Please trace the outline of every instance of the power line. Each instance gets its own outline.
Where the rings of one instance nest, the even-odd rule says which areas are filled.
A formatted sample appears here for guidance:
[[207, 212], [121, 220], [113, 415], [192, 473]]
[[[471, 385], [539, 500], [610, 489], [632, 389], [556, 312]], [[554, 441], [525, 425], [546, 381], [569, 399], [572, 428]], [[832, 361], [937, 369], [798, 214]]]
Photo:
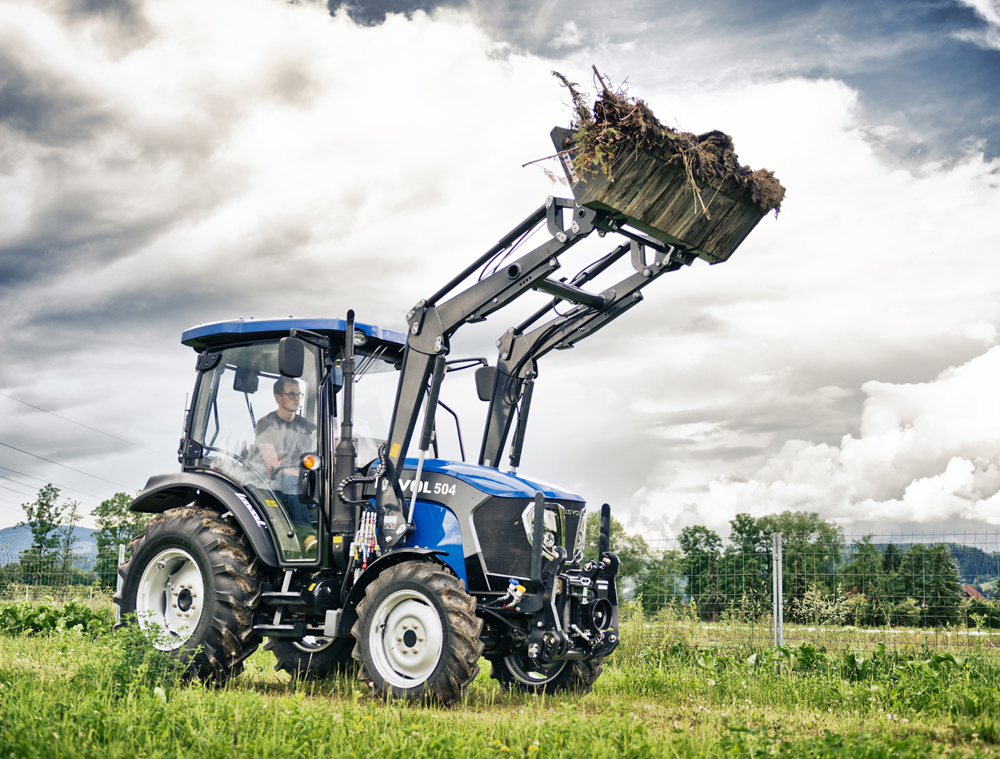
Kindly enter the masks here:
[[[23, 493], [3, 485], [0, 485], [0, 488], [16, 493], [19, 495], [27, 496], [29, 497], [33, 494], [29, 493]], [[3, 478], [16, 483], [16, 484], [20, 484], [13, 480], [9, 480], [9, 478]], [[26, 487], [31, 487], [30, 485]]]
[[0, 441], [0, 445], [50, 463], [89, 477], [120, 487], [129, 489], [129, 486], [106, 479], [68, 466], [52, 460], [10, 445]]
[[[48, 482], [61, 490], [67, 490], [91, 497], [100, 499], [100, 496], [56, 483]], [[41, 478], [11, 469], [7, 467], [0, 466], [0, 469], [14, 473], [24, 477], [37, 480], [41, 482], [47, 482], [46, 479]], [[11, 478], [3, 477], [4, 479], [21, 484], [27, 487], [35, 487], [24, 483], [19, 483]], [[36, 492], [39, 489], [35, 488]]]
[[161, 451], [155, 450], [90, 426], [68, 418], [46, 409], [34, 405], [27, 402], [4, 393], [0, 393], [0, 395], [9, 399], [56, 417], [63, 420], [114, 439], [157, 454], [169, 458], [170, 456]]

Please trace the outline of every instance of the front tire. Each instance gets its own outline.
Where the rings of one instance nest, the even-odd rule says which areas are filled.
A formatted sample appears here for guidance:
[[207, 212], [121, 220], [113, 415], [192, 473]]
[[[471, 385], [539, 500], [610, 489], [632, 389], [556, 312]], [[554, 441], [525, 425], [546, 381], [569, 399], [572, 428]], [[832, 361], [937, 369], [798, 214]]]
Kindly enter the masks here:
[[184, 667], [183, 677], [197, 677], [221, 683], [241, 673], [244, 660], [259, 646], [260, 638], [252, 633], [253, 613], [260, 591], [256, 558], [243, 533], [212, 510], [189, 507], [170, 510], [151, 519], [144, 534], [133, 540], [129, 547], [131, 559], [118, 569], [123, 585], [113, 600], [119, 605], [122, 621], [116, 627], [133, 618], [140, 628], [149, 631], [154, 647], [170, 653], [179, 667]]
[[556, 661], [546, 665], [538, 665], [523, 653], [514, 653], [505, 657], [489, 658], [491, 666], [491, 677], [510, 690], [551, 694], [569, 691], [584, 694], [589, 693], [603, 670], [603, 656], [588, 661], [578, 660], [568, 660]]
[[352, 656], [355, 641], [351, 638], [310, 638], [299, 641], [269, 639], [264, 648], [273, 652], [276, 658], [275, 671], [285, 671], [294, 679], [325, 679], [341, 673], [353, 672], [358, 667]]
[[439, 564], [423, 561], [407, 561], [385, 570], [366, 590], [365, 597], [357, 607], [358, 619], [351, 631], [357, 642], [352, 656], [363, 665], [361, 680], [369, 684], [375, 695], [410, 700], [427, 700], [449, 705], [461, 698], [479, 671], [478, 662], [484, 648], [479, 637], [484, 622], [475, 616], [475, 601], [463, 588], [461, 581]]

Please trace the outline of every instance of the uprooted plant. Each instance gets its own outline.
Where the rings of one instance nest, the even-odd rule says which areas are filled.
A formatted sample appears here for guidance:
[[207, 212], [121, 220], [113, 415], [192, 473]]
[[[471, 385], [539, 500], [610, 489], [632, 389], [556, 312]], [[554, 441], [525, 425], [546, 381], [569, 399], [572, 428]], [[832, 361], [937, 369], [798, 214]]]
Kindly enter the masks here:
[[699, 135], [677, 130], [662, 124], [643, 100], [630, 97], [623, 86], [616, 91], [609, 86], [607, 79], [594, 66], [596, 98], [592, 108], [575, 84], [557, 71], [551, 72], [570, 93], [574, 115], [570, 127], [573, 132], [573, 167], [577, 176], [584, 181], [601, 171], [607, 179], [613, 180], [612, 166], [618, 158], [630, 151], [647, 150], [668, 163], [680, 163], [704, 213], [708, 211], [701, 197], [698, 182], [732, 182], [743, 198], [764, 213], [773, 210], [778, 213], [786, 191], [771, 171], [765, 169], [753, 170], [739, 163], [731, 136], [718, 130]]

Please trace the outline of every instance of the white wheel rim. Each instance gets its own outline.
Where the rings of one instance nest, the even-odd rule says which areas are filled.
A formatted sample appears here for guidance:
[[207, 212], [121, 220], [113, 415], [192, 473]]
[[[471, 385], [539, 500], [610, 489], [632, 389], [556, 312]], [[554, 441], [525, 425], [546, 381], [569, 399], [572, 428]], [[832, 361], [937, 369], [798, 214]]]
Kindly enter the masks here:
[[369, 633], [368, 644], [374, 666], [383, 679], [392, 686], [405, 689], [421, 684], [429, 678], [439, 662], [443, 646], [443, 629], [440, 617], [428, 599], [421, 593], [411, 590], [401, 590], [389, 595], [377, 608]]
[[543, 685], [557, 677], [570, 662], [564, 661], [552, 662], [546, 665], [538, 665], [522, 654], [513, 654], [503, 659], [506, 665], [517, 680], [528, 685]]
[[136, 600], [136, 613], [139, 627], [154, 632], [154, 645], [157, 649], [167, 651], [179, 648], [190, 638], [201, 619], [205, 601], [204, 581], [197, 564], [189, 553], [179, 548], [170, 548], [160, 552], [146, 565], [140, 578]]

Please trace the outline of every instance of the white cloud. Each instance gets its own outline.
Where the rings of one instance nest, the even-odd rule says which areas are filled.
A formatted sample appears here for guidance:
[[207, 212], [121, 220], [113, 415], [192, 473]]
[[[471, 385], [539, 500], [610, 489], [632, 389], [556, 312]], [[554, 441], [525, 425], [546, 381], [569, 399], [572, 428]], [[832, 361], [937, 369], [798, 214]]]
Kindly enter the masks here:
[[985, 30], [964, 30], [955, 34], [957, 38], [971, 42], [987, 49], [1000, 50], [1000, 4], [994, 0], [959, 0], [965, 5], [974, 9], [979, 16], [988, 23]]
[[738, 512], [757, 516], [789, 510], [814, 511], [857, 532], [902, 525], [984, 524], [1000, 525], [1000, 513], [994, 509], [1000, 484], [1000, 395], [995, 391], [1000, 377], [1000, 346], [962, 365], [949, 370], [927, 383], [901, 384], [871, 381], [862, 386], [866, 396], [859, 435], [847, 435], [835, 446], [790, 439], [750, 477], [716, 477], [696, 510], [663, 493], [641, 492], [640, 503], [644, 510], [671, 510], [663, 524], [675, 533], [693, 519], [725, 534], [729, 522]]
[[[412, 302], [431, 293], [551, 194], [566, 193], [524, 162], [550, 153], [550, 126], [566, 122], [565, 94], [548, 74], [553, 62], [500, 50], [461, 12], [392, 16], [378, 27], [361, 27], [317, 3], [298, 5], [266, 0], [149, 0], [144, 45], [108, 48], [109, 35], [84, 35], [33, 5], [0, 3], [0, 48], [36, 85], [35, 120], [0, 127], [0, 263], [22, 277], [16, 289], [0, 291], [7, 317], [0, 380], [35, 403], [171, 453], [176, 448], [181, 407], [190, 382], [191, 352], [176, 345], [180, 331], [194, 323], [238, 316], [342, 314], [352, 307], [361, 319], [397, 328]], [[790, 190], [781, 217], [764, 219], [728, 264], [677, 271], [647, 289], [644, 303], [578, 349], [543, 359], [521, 471], [576, 489], [594, 503], [610, 501], [630, 526], [663, 532], [699, 522], [724, 532], [733, 514], [800, 507], [843, 520], [862, 520], [868, 500], [918, 515], [936, 491], [955, 494], [949, 512], [980, 520], [995, 501], [988, 425], [944, 401], [979, 370], [968, 360], [996, 341], [1000, 235], [994, 226], [999, 164], [972, 152], [961, 163], [908, 173], [883, 166], [870, 145], [874, 132], [859, 120], [857, 93], [841, 82], [770, 78], [766, 83], [727, 68], [686, 87], [663, 79], [660, 59], [642, 60], [629, 57], [630, 86], [664, 119], [696, 132], [719, 128], [732, 134], [743, 162], [773, 169]], [[108, 479], [133, 477], [135, 485], [164, 469], [162, 460], [106, 455], [60, 429], [22, 421], [4, 432], [33, 435]], [[454, 351], [492, 357], [493, 340], [518, 318], [499, 315], [458, 335]], [[558, 65], [574, 81], [590, 82], [590, 58]], [[587, 262], [610, 246], [596, 240], [579, 254]], [[556, 37], [570, 43], [578, 31], [569, 21]], [[929, 382], [948, 363], [960, 368]]]
[[553, 48], [558, 49], [568, 47], [572, 47], [580, 45], [582, 41], [582, 34], [575, 21], [567, 21], [560, 27], [559, 32], [550, 44]]

